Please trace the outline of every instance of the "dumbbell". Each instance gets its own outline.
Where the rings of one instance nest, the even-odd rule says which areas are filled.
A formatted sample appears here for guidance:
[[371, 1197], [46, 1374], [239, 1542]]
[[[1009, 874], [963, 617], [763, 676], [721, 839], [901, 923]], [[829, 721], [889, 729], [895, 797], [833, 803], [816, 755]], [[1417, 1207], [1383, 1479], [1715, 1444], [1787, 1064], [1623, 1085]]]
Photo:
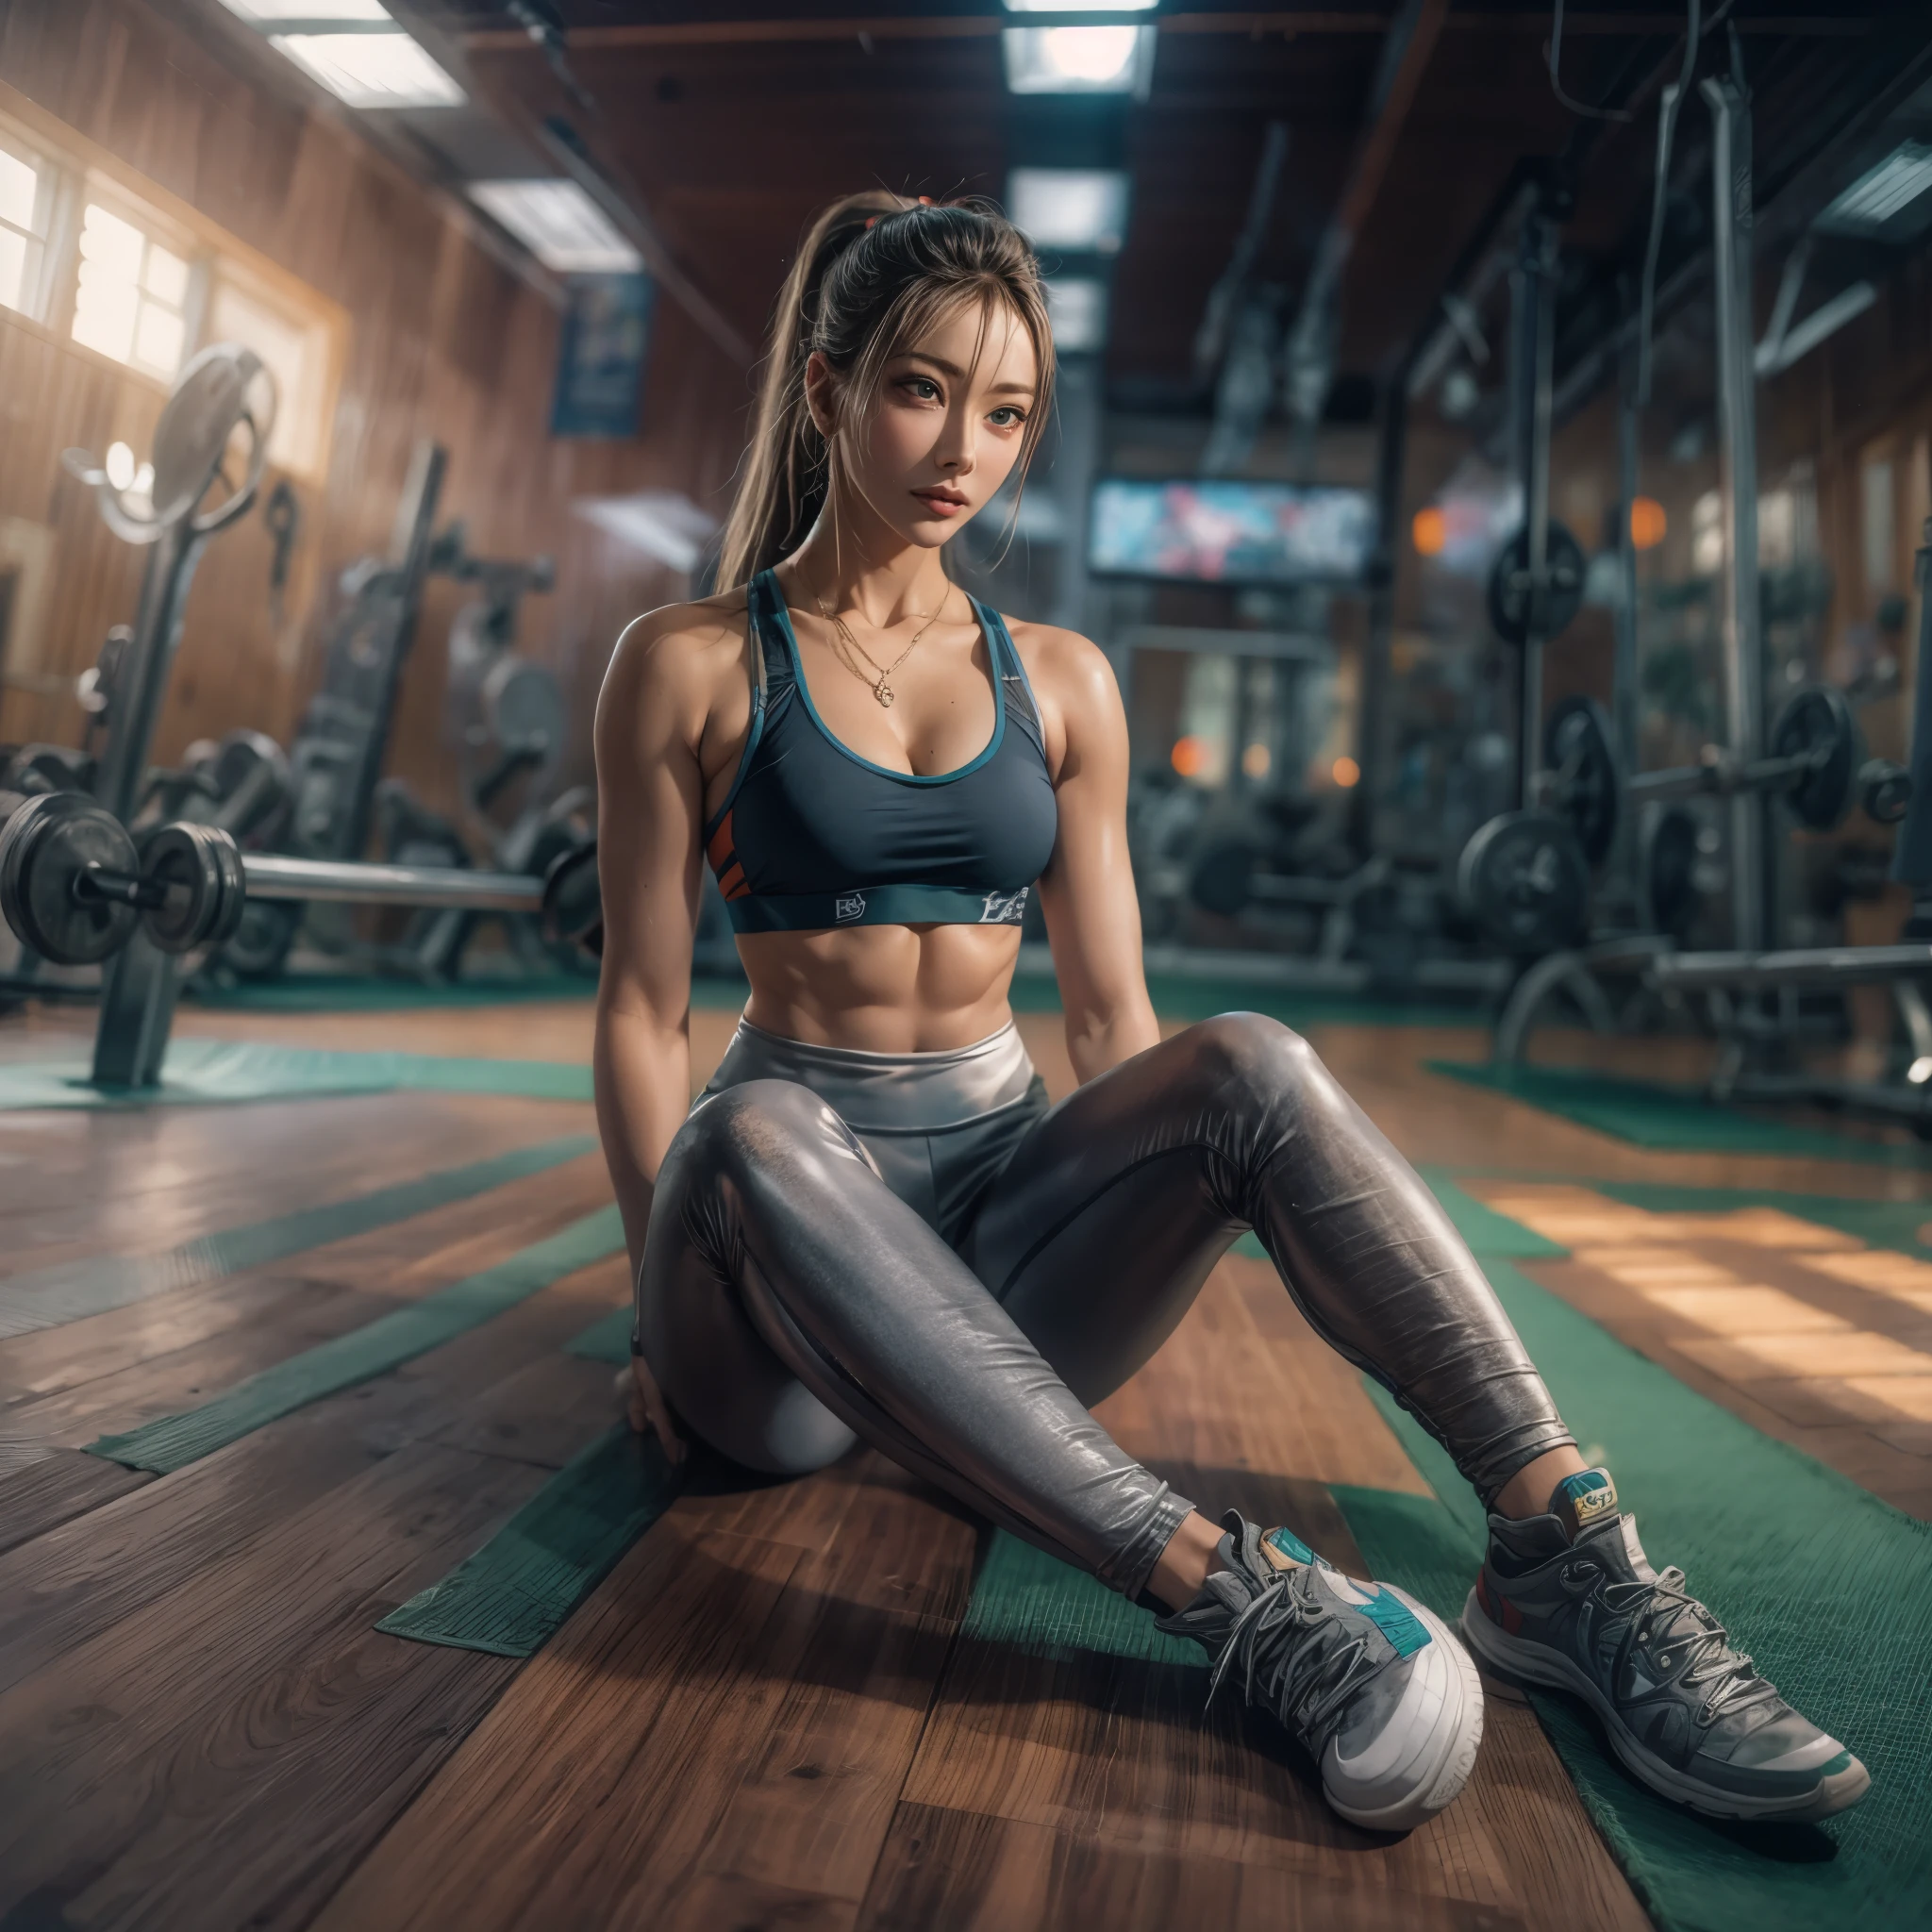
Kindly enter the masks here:
[[[248, 900], [375, 902], [538, 913], [543, 908], [544, 881], [532, 874], [453, 868], [311, 860], [242, 852], [225, 830], [179, 821], [135, 836], [92, 799], [71, 791], [36, 797], [0, 793], [0, 911], [24, 943], [55, 964], [93, 964], [116, 951], [141, 924], [158, 949], [175, 954], [222, 941], [233, 933]], [[582, 908], [581, 880], [573, 905]]]
[[231, 838], [212, 827], [179, 822], [157, 827], [139, 841], [113, 815], [82, 793], [58, 791], [30, 797], [0, 793], [0, 909], [23, 943], [54, 964], [94, 964], [122, 948], [140, 922], [159, 950], [178, 954], [233, 932], [246, 896], [241, 856]]
[[603, 957], [604, 919], [596, 860], [597, 845], [592, 838], [558, 855], [546, 869], [542, 896], [542, 931], [551, 943], [572, 944], [597, 958]]
[[1721, 747], [1707, 746], [1698, 763], [1638, 774], [1628, 786], [1635, 801], [1679, 799], [1699, 794], [1730, 797], [1763, 793], [1779, 797], [1801, 824], [1818, 832], [1835, 829], [1857, 801], [1876, 824], [1894, 824], [1904, 818], [1912, 791], [1907, 769], [1890, 760], [1864, 757], [1857, 723], [1842, 693], [1827, 686], [1806, 686], [1792, 695], [1773, 724], [1769, 756], [1743, 761]]

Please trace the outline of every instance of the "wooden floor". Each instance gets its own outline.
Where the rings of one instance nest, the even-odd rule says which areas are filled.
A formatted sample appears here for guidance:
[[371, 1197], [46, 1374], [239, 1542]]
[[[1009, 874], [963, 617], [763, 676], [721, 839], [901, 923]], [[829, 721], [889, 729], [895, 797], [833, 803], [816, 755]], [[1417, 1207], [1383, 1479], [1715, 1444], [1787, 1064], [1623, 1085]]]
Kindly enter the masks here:
[[[115, 1310], [0, 1341], [0, 1932], [112, 1927], [544, 1928], [866, 1928], [1475, 1927], [1641, 1928], [1645, 1923], [1524, 1704], [1494, 1687], [1479, 1767], [1465, 1797], [1422, 1831], [1390, 1840], [1343, 1825], [1265, 1723], [1189, 1707], [1177, 1674], [1108, 1657], [1050, 1662], [959, 1632], [983, 1528], [870, 1453], [804, 1482], [682, 1498], [529, 1663], [389, 1638], [374, 1623], [461, 1559], [610, 1422], [609, 1373], [560, 1345], [625, 1297], [621, 1257], [585, 1269], [391, 1374], [319, 1401], [165, 1478], [82, 1455], [81, 1444], [180, 1407], [541, 1240], [610, 1198], [594, 1153], [467, 1202]], [[1617, 1208], [1589, 1183], [1617, 1177], [1908, 1198], [1918, 1176], [1853, 1164], [1645, 1155], [1423, 1071], [1428, 1055], [1474, 1052], [1474, 1036], [1329, 1027], [1316, 1044], [1409, 1157], [1494, 1169], [1485, 1196], [1574, 1251], [1529, 1271], [1708, 1392], [1919, 1514], [1932, 1513], [1932, 1284], [1846, 1239], [1800, 1247], [1783, 1220], [1716, 1224]], [[224, 1108], [0, 1115], [0, 1274], [93, 1257], [142, 1253], [593, 1126], [588, 1105], [403, 1093]], [[1125, 1445], [1207, 1504], [1292, 1524], [1345, 1566], [1361, 1564], [1326, 1484], [1422, 1488], [1352, 1374], [1315, 1341], [1265, 1265], [1230, 1259], [1158, 1360], [1102, 1411]], [[321, 1045], [578, 1059], [588, 1055], [588, 1006], [367, 1015], [184, 1015], [181, 1031]], [[0, 1058], [75, 1052], [82, 1019], [54, 1013], [0, 1024]], [[1055, 1021], [1022, 1021], [1051, 1087], [1072, 1084]], [[699, 1077], [722, 1050], [731, 1017], [695, 1015]]]

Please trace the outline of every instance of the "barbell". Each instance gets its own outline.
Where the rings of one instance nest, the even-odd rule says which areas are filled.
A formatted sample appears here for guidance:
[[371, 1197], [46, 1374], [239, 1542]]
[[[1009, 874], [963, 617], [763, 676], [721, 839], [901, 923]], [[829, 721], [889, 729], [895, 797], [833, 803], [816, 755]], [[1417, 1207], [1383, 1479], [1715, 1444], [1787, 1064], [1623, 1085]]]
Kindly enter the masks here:
[[1460, 856], [1457, 890], [1464, 909], [1491, 941], [1513, 953], [1539, 954], [1569, 947], [1581, 940], [1587, 920], [1590, 872], [1608, 858], [1626, 803], [1668, 808], [1648, 815], [1640, 855], [1641, 883], [1656, 930], [1681, 931], [1695, 908], [1691, 874], [1697, 826], [1674, 802], [1695, 796], [1769, 795], [1780, 798], [1799, 823], [1816, 831], [1833, 830], [1857, 802], [1876, 824], [1893, 824], [1904, 818], [1912, 788], [1907, 771], [1892, 761], [1866, 757], [1857, 724], [1842, 692], [1813, 684], [1795, 691], [1772, 725], [1769, 756], [1746, 761], [1712, 745], [1696, 763], [1623, 778], [1605, 711], [1592, 698], [1574, 696], [1558, 703], [1546, 719], [1536, 809], [1503, 814], [1478, 828]]
[[81, 792], [57, 791], [31, 797], [0, 792], [0, 912], [24, 944], [55, 964], [94, 964], [119, 950], [140, 924], [158, 950], [178, 955], [231, 937], [249, 900], [401, 904], [540, 914], [553, 936], [582, 941], [592, 927], [593, 864], [586, 876], [579, 848], [560, 855], [544, 876], [458, 868], [307, 859], [242, 851], [228, 832], [213, 825], [177, 821], [132, 834], [109, 812]]

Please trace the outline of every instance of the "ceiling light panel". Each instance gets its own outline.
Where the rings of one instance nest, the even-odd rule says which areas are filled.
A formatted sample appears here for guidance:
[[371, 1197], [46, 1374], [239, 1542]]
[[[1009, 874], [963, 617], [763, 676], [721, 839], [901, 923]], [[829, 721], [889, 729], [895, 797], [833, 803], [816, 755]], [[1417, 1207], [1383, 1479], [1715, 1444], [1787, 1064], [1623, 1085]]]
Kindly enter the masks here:
[[286, 21], [388, 23], [392, 17], [380, 0], [221, 0], [227, 8], [251, 23], [265, 24]]
[[271, 43], [349, 106], [359, 109], [396, 109], [459, 106], [467, 97], [453, 78], [408, 33], [351, 33], [271, 35]]
[[1067, 14], [1084, 12], [1127, 13], [1152, 11], [1158, 0], [1005, 0], [1007, 10], [1017, 13], [1044, 12]]
[[1825, 232], [1857, 236], [1875, 235], [1886, 229], [1932, 189], [1932, 146], [1907, 141], [1848, 187], [1822, 211], [1815, 225]]
[[522, 242], [546, 267], [558, 273], [629, 273], [641, 268], [641, 256], [579, 185], [570, 180], [545, 178], [472, 183], [467, 191], [474, 201]]
[[1124, 243], [1127, 217], [1128, 179], [1124, 173], [1113, 170], [1015, 168], [1008, 177], [1008, 210], [1011, 220], [1037, 247], [1101, 254], [1116, 254]]
[[1154, 27], [1124, 25], [1005, 28], [1001, 31], [1008, 86], [1015, 94], [1091, 93], [1145, 95], [1151, 78], [1156, 35]]

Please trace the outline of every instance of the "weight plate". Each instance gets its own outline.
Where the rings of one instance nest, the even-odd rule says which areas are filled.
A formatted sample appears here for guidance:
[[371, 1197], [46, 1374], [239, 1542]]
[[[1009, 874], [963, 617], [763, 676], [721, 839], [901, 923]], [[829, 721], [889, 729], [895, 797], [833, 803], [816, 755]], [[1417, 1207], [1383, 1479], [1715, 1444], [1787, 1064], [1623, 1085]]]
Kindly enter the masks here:
[[1695, 884], [1699, 823], [1695, 815], [1682, 807], [1670, 806], [1647, 814], [1641, 839], [1641, 879], [1644, 904], [1642, 909], [1648, 931], [1682, 940], [1686, 937], [1700, 907], [1701, 895]]
[[235, 930], [222, 951], [222, 962], [242, 978], [256, 980], [271, 979], [281, 972], [299, 927], [304, 908], [297, 903], [258, 900], [245, 902]]
[[603, 947], [603, 915], [594, 841], [590, 841], [557, 858], [547, 869], [542, 898], [542, 926], [545, 938], [554, 943], [573, 944], [601, 958]]
[[1457, 893], [1463, 908], [1491, 941], [1511, 954], [1537, 956], [1569, 947], [1582, 938], [1586, 929], [1591, 873], [1576, 833], [1567, 821], [1553, 814], [1517, 811], [1502, 814], [1478, 827], [1463, 849], [1457, 868]]
[[1873, 758], [1864, 761], [1856, 776], [1863, 810], [1874, 823], [1887, 825], [1900, 823], [1907, 816], [1913, 792], [1913, 781], [1908, 769], [1890, 760]]
[[119, 949], [132, 933], [138, 914], [130, 905], [77, 897], [77, 882], [90, 864], [128, 876], [137, 874], [139, 863], [134, 842], [118, 820], [89, 799], [68, 791], [30, 798], [8, 816], [0, 833], [0, 911], [22, 943], [54, 964], [77, 965], [98, 962]]
[[[156, 428], [151, 491], [154, 518], [158, 524], [175, 521], [195, 507], [213, 479], [236, 427], [250, 417], [253, 391], [266, 370], [254, 351], [234, 343], [215, 343], [198, 353], [182, 371]], [[257, 421], [257, 439], [265, 444], [275, 411], [272, 385], [265, 409]]]
[[211, 779], [219, 801], [212, 820], [239, 839], [274, 822], [285, 808], [292, 789], [290, 761], [282, 748], [273, 738], [256, 730], [241, 729], [229, 732], [221, 741], [212, 760]]
[[144, 876], [167, 889], [161, 904], [147, 908], [142, 917], [149, 939], [162, 951], [178, 955], [208, 943], [218, 943], [232, 936], [245, 902], [245, 889], [239, 852], [230, 837], [213, 826], [179, 822], [159, 827], [143, 842], [142, 868]]
[[64, 746], [42, 743], [30, 743], [12, 748], [0, 774], [0, 789], [32, 795], [61, 791], [85, 791], [92, 774], [92, 760], [79, 751]]
[[1253, 895], [1253, 876], [1259, 858], [1254, 847], [1240, 841], [1224, 841], [1209, 847], [1194, 864], [1189, 877], [1189, 893], [1195, 904], [1210, 913], [1228, 918], [1236, 917], [1248, 904]]
[[526, 748], [554, 758], [561, 747], [568, 724], [566, 704], [557, 677], [543, 666], [510, 654], [499, 658], [483, 679], [481, 692], [491, 740], [504, 751]]
[[1549, 808], [1569, 822], [1577, 834], [1589, 865], [1596, 868], [1607, 858], [1615, 840], [1622, 795], [1621, 778], [1607, 713], [1593, 698], [1574, 695], [1558, 704], [1545, 723], [1543, 747], [1544, 767], [1553, 784], [1548, 798]]
[[1784, 791], [1785, 802], [1800, 823], [1814, 830], [1828, 831], [1839, 825], [1850, 808], [1862, 751], [1856, 722], [1843, 693], [1824, 685], [1801, 687], [1784, 706], [1772, 728], [1770, 750], [1772, 757], [1817, 756], [1818, 763], [1798, 784]]
[[[1492, 627], [1503, 641], [1520, 647], [1526, 642], [1530, 630], [1532, 584], [1529, 564], [1529, 534], [1526, 525], [1509, 540], [1492, 564], [1488, 582], [1488, 609]], [[1546, 540], [1546, 582], [1541, 636], [1546, 641], [1568, 628], [1581, 608], [1588, 565], [1581, 545], [1566, 527], [1553, 519], [1548, 523]]]

